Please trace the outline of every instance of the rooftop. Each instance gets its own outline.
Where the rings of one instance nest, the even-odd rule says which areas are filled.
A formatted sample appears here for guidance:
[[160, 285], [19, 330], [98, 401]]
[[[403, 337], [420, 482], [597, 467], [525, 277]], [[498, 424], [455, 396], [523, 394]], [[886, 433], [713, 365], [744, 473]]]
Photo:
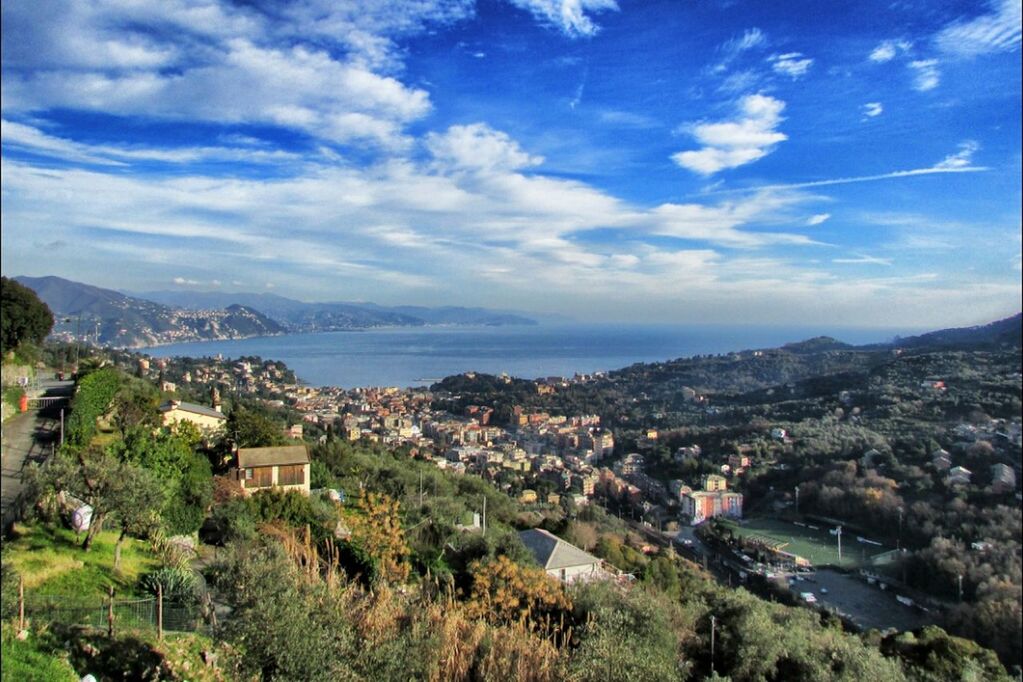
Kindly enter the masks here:
[[163, 403], [159, 408], [161, 412], [167, 412], [175, 409], [220, 419], [226, 419], [225, 415], [221, 412], [207, 406], [187, 402], [171, 400]]
[[251, 448], [239, 448], [237, 455], [239, 468], [260, 467], [267, 466], [297, 464], [306, 464], [310, 462], [308, 451], [306, 445], [295, 445], [293, 446], [282, 446]]
[[519, 532], [520, 538], [540, 565], [546, 570], [563, 568], [600, 563], [600, 559], [568, 543], [547, 531], [542, 529], [533, 529]]

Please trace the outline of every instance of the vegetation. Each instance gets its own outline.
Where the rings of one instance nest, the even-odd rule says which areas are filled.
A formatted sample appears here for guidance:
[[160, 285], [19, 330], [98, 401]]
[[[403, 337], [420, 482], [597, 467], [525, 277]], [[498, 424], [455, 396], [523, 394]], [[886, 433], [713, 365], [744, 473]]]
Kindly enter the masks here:
[[0, 677], [4, 682], [78, 682], [79, 677], [66, 659], [66, 653], [62, 656], [59, 649], [47, 645], [46, 640], [31, 634], [23, 640], [17, 637], [16, 627], [4, 622], [2, 626], [2, 654], [3, 662]]
[[119, 371], [113, 368], [103, 368], [87, 374], [78, 381], [75, 395], [71, 403], [71, 414], [65, 425], [65, 441], [72, 446], [83, 446], [89, 443], [96, 432], [96, 421], [109, 410], [112, 402], [122, 384], [123, 376]]
[[54, 317], [48, 306], [39, 299], [35, 292], [17, 282], [6, 277], [0, 277], [0, 353], [6, 356], [8, 352], [17, 350], [24, 344], [37, 345], [41, 344], [54, 325]]
[[[950, 582], [963, 575], [963, 601], [946, 602], [949, 627], [981, 644], [930, 627], [914, 633], [852, 635], [832, 616], [764, 601], [745, 590], [725, 587], [670, 550], [652, 552], [630, 527], [596, 505], [524, 511], [506, 494], [480, 478], [442, 471], [410, 450], [338, 441], [329, 427], [312, 449], [312, 486], [337, 491], [331, 496], [265, 491], [248, 496], [226, 476], [215, 476], [232, 447], [282, 444], [287, 412], [233, 399], [224, 438], [209, 449], [193, 428], [159, 429], [158, 394], [148, 382], [107, 367], [82, 374], [68, 425], [68, 444], [34, 478], [38, 520], [18, 528], [3, 557], [4, 617], [16, 572], [31, 593], [103, 595], [112, 584], [120, 595], [149, 595], [160, 585], [166, 598], [196, 604], [204, 580], [232, 613], [210, 632], [161, 645], [143, 632], [113, 637], [72, 629], [31, 634], [18, 655], [44, 669], [59, 639], [76, 671], [129, 679], [157, 669], [164, 678], [288, 679], [567, 680], [1008, 679], [990, 645], [1007, 662], [1019, 657], [1019, 504], [984, 481], [966, 488], [951, 486], [928, 463], [941, 447], [978, 472], [1012, 452], [994, 437], [957, 445], [949, 420], [983, 426], [1014, 408], [1020, 359], [1002, 350], [921, 352], [896, 359], [886, 350], [856, 350], [819, 340], [762, 355], [715, 356], [634, 368], [539, 396], [533, 382], [462, 376], [443, 382], [461, 396], [439, 398], [448, 407], [466, 400], [497, 406], [496, 417], [510, 419], [516, 406], [566, 414], [599, 412], [626, 448], [644, 442], [639, 427], [656, 421], [663, 431], [646, 452], [657, 477], [690, 479], [718, 469], [721, 457], [741, 451], [754, 459], [747, 473], [729, 482], [772, 521], [732, 531], [791, 536], [829, 551], [828, 537], [797, 535], [773, 517], [794, 513], [791, 494], [799, 489], [799, 511], [873, 529], [878, 540], [910, 549], [905, 578], [913, 587], [948, 597]], [[516, 531], [539, 524], [633, 575], [634, 580], [565, 587], [536, 566]], [[93, 507], [90, 529], [77, 536], [59, 523], [81, 501]], [[925, 378], [937, 374], [956, 387], [942, 394], [921, 386]], [[676, 461], [674, 451], [685, 444], [704, 448], [697, 460]], [[486, 507], [486, 528], [466, 529], [465, 520]], [[715, 393], [699, 405], [682, 386]], [[209, 670], [198, 662], [202, 651], [218, 660]], [[113, 428], [97, 439], [97, 418]], [[784, 440], [770, 435], [778, 425], [790, 433]], [[198, 553], [179, 549], [199, 539]]]

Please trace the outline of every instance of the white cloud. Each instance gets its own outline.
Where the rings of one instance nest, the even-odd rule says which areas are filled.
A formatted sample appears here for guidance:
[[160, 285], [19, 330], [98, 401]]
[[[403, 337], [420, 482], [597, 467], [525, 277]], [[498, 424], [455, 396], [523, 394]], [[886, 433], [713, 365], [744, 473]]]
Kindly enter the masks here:
[[909, 62], [909, 66], [914, 75], [914, 81], [913, 85], [914, 89], [921, 92], [925, 92], [936, 88], [940, 83], [941, 73], [938, 67], [939, 62], [934, 59], [929, 59], [925, 60], [916, 60]]
[[959, 146], [959, 151], [947, 156], [940, 162], [934, 166], [934, 169], [959, 170], [972, 167], [972, 157], [979, 149], [979, 144], [971, 140], [963, 141]]
[[509, 171], [537, 165], [543, 163], [543, 158], [531, 155], [522, 150], [518, 143], [505, 133], [497, 131], [482, 123], [451, 126], [444, 134], [430, 133], [426, 139], [426, 145], [434, 157], [445, 165], [457, 169], [496, 170]]
[[536, 19], [545, 24], [555, 27], [569, 37], [594, 36], [600, 28], [592, 21], [588, 13], [597, 13], [609, 10], [618, 11], [618, 6], [615, 0], [509, 0], [512, 4], [533, 14]]
[[704, 145], [701, 149], [676, 153], [672, 158], [678, 165], [703, 175], [710, 175], [724, 169], [733, 168], [753, 162], [769, 154], [777, 144], [788, 138], [776, 129], [783, 119], [781, 115], [786, 103], [772, 97], [758, 94], [744, 97], [739, 104], [739, 116], [734, 120], [715, 123], [703, 123], [693, 126], [691, 132], [696, 141]]
[[230, 161], [251, 164], [297, 162], [299, 157], [295, 154], [279, 150], [264, 150], [252, 148], [251, 144], [243, 147], [185, 147], [166, 149], [85, 144], [52, 135], [31, 126], [4, 119], [0, 123], [0, 134], [8, 147], [19, 148], [32, 153], [73, 162], [112, 166], [126, 166], [133, 162], [145, 161], [175, 164], [182, 164], [207, 160]]
[[869, 102], [862, 106], [864, 116], [871, 118], [879, 116], [883, 113], [883, 105], [879, 102]]
[[989, 0], [990, 11], [972, 19], [961, 19], [948, 25], [935, 36], [935, 44], [944, 52], [961, 56], [971, 56], [995, 52], [1007, 52], [1019, 49], [1021, 41], [1021, 24], [1023, 24], [1023, 6], [1019, 0]]
[[[3, 3], [4, 47], [3, 112], [24, 115], [38, 110], [66, 108], [126, 116], [137, 115], [184, 120], [269, 124], [292, 128], [336, 143], [370, 144], [392, 149], [409, 145], [402, 131], [405, 125], [424, 116], [432, 108], [427, 93], [377, 71], [378, 62], [358, 50], [328, 49], [325, 45], [346, 47], [345, 40], [363, 29], [358, 23], [340, 24], [339, 33], [328, 39], [322, 24], [310, 19], [309, 35], [281, 37], [282, 26], [297, 24], [276, 21], [249, 7], [229, 6], [202, 0], [187, 3], [171, 0], [145, 12], [130, 4], [57, 3], [61, 7], [45, 9], [25, 3]], [[408, 10], [398, 10], [389, 21], [377, 21], [378, 30], [398, 32], [423, 25], [423, 16], [408, 17]], [[311, 3], [286, 6], [291, 13]], [[357, 8], [346, 3], [347, 13], [354, 16]]]
[[798, 52], [777, 55], [772, 55], [768, 60], [772, 65], [773, 70], [777, 73], [788, 76], [794, 80], [806, 75], [814, 60], [805, 56]]
[[831, 218], [831, 214], [827, 213], [823, 213], [819, 214], [816, 214], [807, 219], [806, 224], [808, 226], [816, 226], [821, 224]]
[[889, 40], [881, 43], [869, 54], [869, 60], [879, 63], [884, 63], [894, 59], [897, 54], [897, 46], [895, 42]]
[[196, 286], [202, 284], [197, 280], [184, 278], [179, 276], [180, 277], [176, 277], [172, 280], [175, 285], [182, 286]]
[[722, 45], [721, 49], [727, 53], [734, 54], [765, 45], [767, 41], [766, 36], [759, 28], [754, 27], [745, 30], [742, 36], [731, 39]]
[[862, 264], [873, 265], [892, 266], [892, 259], [875, 257], [867, 255], [857, 255], [856, 257], [836, 258], [831, 260], [833, 263], [844, 264]]

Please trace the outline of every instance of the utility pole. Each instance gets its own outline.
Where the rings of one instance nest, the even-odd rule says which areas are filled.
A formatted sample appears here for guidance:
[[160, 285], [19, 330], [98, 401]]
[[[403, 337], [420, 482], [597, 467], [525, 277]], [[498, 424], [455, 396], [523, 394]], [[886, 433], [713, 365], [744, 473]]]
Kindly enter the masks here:
[[899, 520], [899, 524], [897, 544], [897, 549], [901, 550], [901, 537], [902, 531], [903, 515], [904, 511], [902, 507], [898, 507]]
[[837, 537], [838, 559], [840, 563], [842, 559], [842, 548], [841, 544], [842, 528], [840, 524], [835, 530], [834, 533]]
[[62, 447], [64, 443], [64, 408], [61, 408], [60, 413], [60, 443]]

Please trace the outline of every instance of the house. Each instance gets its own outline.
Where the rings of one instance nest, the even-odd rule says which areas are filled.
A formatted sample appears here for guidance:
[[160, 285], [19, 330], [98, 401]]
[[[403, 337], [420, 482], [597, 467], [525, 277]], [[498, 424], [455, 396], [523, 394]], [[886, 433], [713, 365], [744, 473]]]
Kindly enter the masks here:
[[788, 435], [785, 429], [779, 427], [771, 428], [771, 437], [776, 440], [784, 441]]
[[1000, 463], [991, 467], [992, 482], [991, 486], [993, 491], [997, 493], [1015, 492], [1017, 479], [1015, 471], [1010, 467], [1004, 464]]
[[951, 457], [949, 452], [943, 449], [940, 449], [933, 453], [931, 461], [933, 467], [940, 471], [947, 471], [951, 466]]
[[170, 400], [163, 403], [159, 408], [162, 415], [162, 422], [165, 427], [184, 421], [192, 423], [205, 433], [209, 433], [222, 427], [226, 421], [225, 415], [217, 408], [175, 400]]
[[950, 485], [966, 485], [970, 483], [972, 472], [961, 466], [957, 466], [951, 469], [950, 468], [946, 482]]
[[310, 489], [310, 460], [307, 447], [303, 445], [250, 448], [240, 448], [237, 453], [236, 475], [243, 490], [247, 495], [262, 489], [276, 488], [286, 490], [297, 490], [308, 496]]
[[565, 583], [571, 583], [577, 581], [586, 581], [611, 577], [603, 567], [600, 559], [568, 543], [547, 531], [539, 528], [519, 532], [519, 536], [523, 543], [547, 574]]
[[736, 454], [731, 454], [728, 458], [728, 463], [732, 469], [738, 473], [738, 470], [748, 468], [750, 465], [750, 458], [748, 455]]

